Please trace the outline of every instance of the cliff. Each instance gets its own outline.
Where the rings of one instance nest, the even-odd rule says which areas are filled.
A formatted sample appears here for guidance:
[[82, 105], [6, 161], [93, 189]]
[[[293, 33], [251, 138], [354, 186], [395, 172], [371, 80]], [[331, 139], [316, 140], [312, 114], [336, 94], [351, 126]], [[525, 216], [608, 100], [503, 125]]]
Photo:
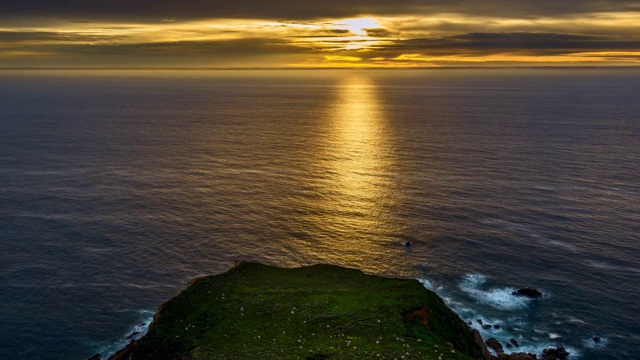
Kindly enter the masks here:
[[478, 343], [482, 341], [436, 294], [426, 289], [416, 280], [393, 279], [367, 275], [357, 270], [328, 265], [318, 265], [293, 269], [285, 269], [253, 263], [242, 262], [225, 273], [196, 279], [183, 291], [160, 307], [147, 334], [110, 358], [114, 360], [163, 359], [365, 359], [369, 358], [390, 359], [485, 359], [489, 354]]

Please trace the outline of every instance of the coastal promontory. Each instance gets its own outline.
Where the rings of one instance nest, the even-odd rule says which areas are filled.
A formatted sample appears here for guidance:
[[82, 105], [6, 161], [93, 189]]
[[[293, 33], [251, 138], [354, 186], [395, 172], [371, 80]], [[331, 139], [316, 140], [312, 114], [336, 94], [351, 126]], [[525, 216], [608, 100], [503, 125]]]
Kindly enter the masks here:
[[223, 274], [194, 279], [186, 289], [160, 307], [146, 335], [138, 340], [134, 340], [125, 348], [110, 358], [114, 360], [161, 359], [441, 359], [484, 359], [491, 355], [480, 345], [482, 340], [434, 293], [426, 289], [416, 280], [394, 279], [364, 274], [360, 271], [329, 265], [317, 265], [292, 269], [287, 269], [246, 262], [241, 262]]

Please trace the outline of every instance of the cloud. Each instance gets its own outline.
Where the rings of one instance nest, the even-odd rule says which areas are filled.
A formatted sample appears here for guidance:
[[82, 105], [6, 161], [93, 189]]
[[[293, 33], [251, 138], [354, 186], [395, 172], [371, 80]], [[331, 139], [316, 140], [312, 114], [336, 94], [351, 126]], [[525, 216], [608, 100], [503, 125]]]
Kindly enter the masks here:
[[421, 38], [395, 41], [378, 46], [374, 51], [381, 52], [409, 53], [426, 52], [439, 55], [452, 54], [471, 54], [482, 55], [509, 52], [514, 52], [531, 54], [570, 53], [582, 51], [629, 50], [640, 49], [640, 39], [623, 40], [615, 38], [585, 35], [549, 33], [468, 33], [453, 36], [436, 38]]
[[370, 37], [389, 37], [393, 35], [394, 34], [390, 31], [386, 29], [382, 28], [373, 28], [371, 29], [363, 29], [366, 31], [366, 35]]
[[40, 31], [0, 31], [0, 42], [10, 43], [14, 44], [24, 42], [67, 42], [71, 43], [103, 41], [116, 41], [119, 39], [124, 39], [124, 36], [103, 35], [91, 34], [76, 32], [70, 32]]
[[325, 56], [324, 57], [325, 61], [334, 61], [345, 62], [343, 61], [352, 62], [357, 62], [362, 60], [362, 58], [353, 56], [347, 56], [331, 55], [327, 55]]
[[36, 57], [31, 54], [43, 54], [40, 63], [55, 58], [56, 64], [105, 63], [149, 64], [184, 65], [214, 64], [222, 66], [254, 61], [260, 67], [269, 59], [274, 66], [288, 66], [301, 59], [303, 64], [321, 64], [352, 61], [356, 65], [406, 62], [422, 65], [439, 57], [442, 61], [477, 58], [483, 61], [495, 61], [505, 56], [527, 62], [537, 56], [570, 56], [611, 61], [635, 63], [640, 49], [640, 3], [614, 0], [582, 1], [577, 0], [524, 2], [452, 0], [448, 2], [421, 0], [408, 0], [394, 3], [380, 0], [327, 0], [320, 5], [307, 2], [242, 0], [224, 3], [199, 0], [167, 1], [118, 0], [104, 1], [5, 0], [0, 10], [0, 67], [15, 63], [21, 56], [25, 57], [25, 66]]
[[446, 2], [431, 0], [404, 0], [400, 2], [390, 2], [386, 0], [325, 0], [321, 2], [282, 0], [265, 1], [261, 0], [239, 0], [226, 2], [203, 0], [184, 0], [179, 2], [171, 0], [100, 0], [96, 1], [76, 0], [4, 0], [0, 17], [7, 18], [26, 17], [99, 19], [154, 20], [171, 19], [180, 20], [214, 18], [306, 19], [349, 17], [364, 15], [430, 15], [436, 13], [451, 13], [479, 15], [532, 17], [601, 12], [640, 11], [640, 4], [636, 1], [606, 0], [544, 0], [515, 2], [510, 0], [451, 0]]
[[[123, 44], [115, 43], [57, 43], [47, 42], [0, 48], [0, 66], [114, 66], [118, 67], [141, 66], [199, 66], [266, 67], [301, 61], [307, 56], [307, 50], [277, 39], [267, 38], [249, 38], [215, 41], [185, 41]], [[38, 58], [32, 54], [41, 54]]]

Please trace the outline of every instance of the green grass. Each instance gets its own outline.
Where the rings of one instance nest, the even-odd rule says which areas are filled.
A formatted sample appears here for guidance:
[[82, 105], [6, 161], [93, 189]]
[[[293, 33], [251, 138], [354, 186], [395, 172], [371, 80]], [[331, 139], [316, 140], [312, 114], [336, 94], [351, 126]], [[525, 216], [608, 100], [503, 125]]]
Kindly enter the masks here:
[[[284, 269], [251, 263], [241, 263], [224, 274], [196, 279], [189, 287], [161, 307], [146, 336], [128, 347], [126, 354], [132, 359], [401, 359], [475, 359], [481, 357], [480, 347], [474, 342], [469, 328], [433, 293], [414, 280], [391, 279], [367, 275], [359, 271], [327, 265], [319, 265], [295, 269]], [[124, 352], [113, 359], [125, 359]], [[413, 316], [406, 314], [417, 309]]]

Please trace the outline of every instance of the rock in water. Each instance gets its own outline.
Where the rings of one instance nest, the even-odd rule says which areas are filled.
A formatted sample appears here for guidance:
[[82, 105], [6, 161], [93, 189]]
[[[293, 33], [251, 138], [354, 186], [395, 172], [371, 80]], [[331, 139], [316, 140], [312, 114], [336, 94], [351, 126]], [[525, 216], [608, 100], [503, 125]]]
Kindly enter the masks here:
[[495, 338], [491, 338], [487, 340], [486, 339], [486, 344], [492, 349], [496, 352], [496, 354], [500, 355], [504, 353], [503, 347], [501, 343], [496, 339]]
[[562, 347], [558, 347], [560, 348], [552, 348], [544, 349], [543, 352], [542, 360], [568, 360], [570, 353], [566, 351], [566, 349]]
[[522, 288], [512, 293], [512, 295], [518, 296], [522, 296], [530, 298], [535, 299], [542, 297], [542, 293], [535, 289], [531, 288]]

